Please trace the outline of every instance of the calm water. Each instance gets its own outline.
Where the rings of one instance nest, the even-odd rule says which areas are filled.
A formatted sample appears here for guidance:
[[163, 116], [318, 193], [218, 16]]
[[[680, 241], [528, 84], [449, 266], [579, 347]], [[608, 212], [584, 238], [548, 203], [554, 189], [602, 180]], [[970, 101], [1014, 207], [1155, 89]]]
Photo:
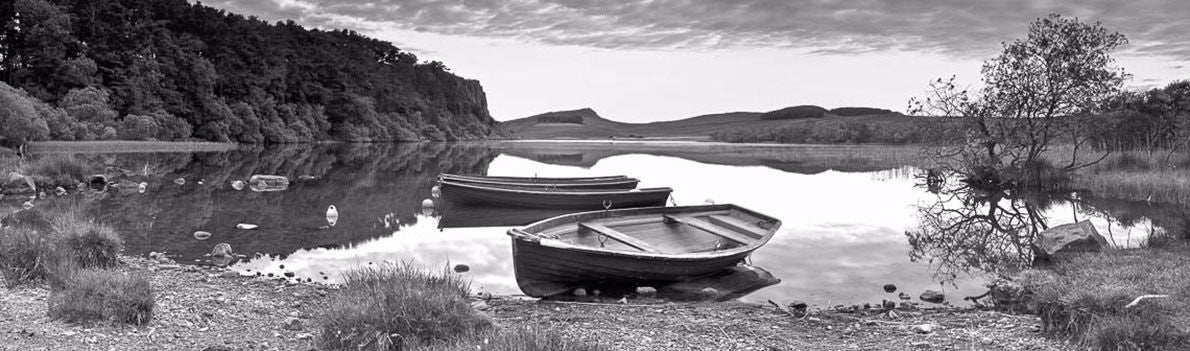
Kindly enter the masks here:
[[[962, 219], [938, 208], [961, 208], [976, 216], [995, 206], [997, 216], [1019, 207], [1034, 215], [1003, 218], [1014, 236], [1037, 227], [1039, 219], [1051, 226], [1089, 218], [1117, 246], [1134, 246], [1165, 225], [1159, 220], [1175, 209], [1078, 197], [1030, 203], [998, 198], [981, 202], [946, 191], [934, 192], [917, 185], [916, 169], [883, 161], [860, 165], [840, 160], [837, 168], [812, 156], [839, 152], [840, 147], [790, 148], [769, 147], [762, 150], [725, 146], [695, 148], [679, 145], [621, 145], [612, 150], [605, 145], [452, 144], [352, 145], [334, 144], [241, 149], [214, 153], [134, 153], [77, 155], [108, 166], [129, 184], [149, 183], [143, 194], [133, 187], [83, 195], [85, 206], [99, 221], [113, 225], [125, 235], [128, 254], [139, 255], [163, 251], [181, 262], [209, 263], [203, 255], [219, 243], [229, 243], [235, 252], [249, 256], [231, 266], [236, 270], [280, 276], [291, 271], [298, 279], [334, 282], [345, 269], [383, 262], [410, 262], [435, 268], [466, 264], [473, 289], [500, 294], [517, 294], [507, 229], [514, 223], [549, 214], [461, 208], [441, 202], [431, 191], [439, 172], [494, 175], [583, 176], [625, 174], [641, 179], [640, 187], [671, 186], [674, 204], [733, 203], [782, 219], [783, 225], [772, 241], [754, 253], [749, 264], [768, 271], [782, 282], [744, 296], [742, 300], [787, 302], [796, 299], [822, 305], [875, 302], [896, 297], [881, 290], [889, 282], [915, 297], [926, 289], [943, 290], [952, 302], [984, 292], [982, 284], [1014, 264], [1028, 242], [1011, 235], [997, 238], [981, 231], [993, 223], [972, 224], [962, 233], [944, 231]], [[284, 175], [293, 181], [282, 191], [235, 190], [232, 183], [257, 174]], [[339, 215], [333, 226], [328, 224], [327, 211], [333, 204]], [[252, 231], [235, 228], [240, 223], [260, 226]], [[196, 239], [195, 231], [211, 232], [210, 238]], [[976, 240], [989, 249], [972, 249]]]

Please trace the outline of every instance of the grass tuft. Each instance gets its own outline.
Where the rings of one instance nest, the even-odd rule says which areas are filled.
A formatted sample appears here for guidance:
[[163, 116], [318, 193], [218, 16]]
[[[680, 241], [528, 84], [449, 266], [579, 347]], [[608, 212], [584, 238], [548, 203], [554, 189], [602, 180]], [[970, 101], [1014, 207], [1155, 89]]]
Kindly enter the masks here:
[[55, 261], [55, 253], [52, 241], [43, 233], [22, 226], [0, 229], [0, 272], [3, 276], [8, 287], [12, 287], [43, 280], [49, 275], [50, 267]]
[[583, 341], [572, 340], [555, 330], [542, 330], [526, 328], [487, 332], [454, 345], [440, 345], [421, 349], [421, 351], [599, 351], [605, 349], [596, 344]]
[[[1021, 275], [1022, 281], [1033, 292], [1044, 331], [1052, 335], [1069, 338], [1092, 350], [1177, 350], [1190, 342], [1190, 267], [1190, 258], [1185, 247], [1166, 249], [1143, 249], [1080, 255], [1064, 259], [1055, 265], [1056, 275]], [[1166, 295], [1170, 297], [1143, 300], [1136, 306], [1124, 307], [1137, 297], [1150, 294]]]
[[452, 343], [466, 335], [474, 335], [491, 327], [491, 322], [473, 310], [467, 298], [469, 283], [462, 278], [445, 270], [439, 273], [428, 272], [407, 264], [387, 264], [350, 271], [344, 274], [343, 289], [331, 301], [319, 320], [321, 327], [320, 344], [323, 349], [336, 350], [405, 350], [425, 345]]
[[113, 228], [97, 223], [83, 216], [81, 208], [74, 206], [68, 206], [50, 220], [51, 226], [58, 239], [58, 248], [63, 256], [71, 258], [77, 265], [83, 268], [105, 268], [115, 266], [119, 254], [123, 249], [123, 241]]
[[147, 324], [151, 320], [155, 302], [151, 285], [144, 274], [126, 274], [109, 270], [81, 269], [72, 271], [64, 278], [62, 287], [51, 291], [49, 302], [49, 314], [52, 318], [74, 323], [103, 322], [125, 323], [139, 325]]

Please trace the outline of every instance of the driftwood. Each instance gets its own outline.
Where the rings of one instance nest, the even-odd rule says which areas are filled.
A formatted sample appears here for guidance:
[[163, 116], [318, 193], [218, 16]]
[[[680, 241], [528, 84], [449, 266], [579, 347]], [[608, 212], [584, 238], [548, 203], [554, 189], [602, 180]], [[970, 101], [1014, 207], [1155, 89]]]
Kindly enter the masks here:
[[1143, 295], [1136, 298], [1126, 305], [1123, 307], [1128, 308], [1130, 308], [1135, 306], [1139, 304], [1143, 299], [1154, 298], [1167, 298], [1170, 296], [1168, 295]]

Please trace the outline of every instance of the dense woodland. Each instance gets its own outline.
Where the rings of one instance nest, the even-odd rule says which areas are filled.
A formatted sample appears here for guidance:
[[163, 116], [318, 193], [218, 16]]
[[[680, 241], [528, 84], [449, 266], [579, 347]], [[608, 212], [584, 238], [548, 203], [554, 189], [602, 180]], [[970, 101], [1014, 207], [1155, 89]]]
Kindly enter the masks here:
[[495, 122], [489, 115], [481, 84], [455, 76], [440, 62], [419, 62], [417, 57], [390, 44], [351, 31], [306, 29], [291, 21], [271, 23], [180, 0], [18, 0], [0, 2], [0, 126], [0, 139], [11, 145], [30, 140], [93, 140], [97, 139], [233, 141], [251, 143], [276, 143], [327, 140], [370, 141], [415, 140], [452, 140], [484, 137], [492, 134]]

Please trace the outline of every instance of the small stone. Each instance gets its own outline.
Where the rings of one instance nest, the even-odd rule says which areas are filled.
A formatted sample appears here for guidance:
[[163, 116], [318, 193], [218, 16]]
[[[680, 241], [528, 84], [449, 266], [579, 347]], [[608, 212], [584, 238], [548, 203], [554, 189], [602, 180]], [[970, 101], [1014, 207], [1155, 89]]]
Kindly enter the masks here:
[[882, 300], [882, 307], [885, 309], [895, 309], [896, 307], [896, 302], [887, 300]]
[[240, 272], [232, 271], [228, 270], [230, 271], [225, 271], [220, 273], [219, 276], [225, 278], [237, 278], [242, 276]]
[[470, 268], [469, 266], [465, 264], [458, 264], [454, 266], [453, 270], [458, 273], [462, 273], [467, 272], [471, 269]]
[[795, 300], [788, 304], [788, 309], [792, 312], [795, 317], [801, 318], [807, 314], [808, 305], [805, 301]]
[[303, 323], [301, 319], [294, 317], [288, 317], [284, 322], [282, 326], [284, 329], [294, 331], [299, 331], [303, 329]]
[[910, 300], [911, 298], [912, 297], [908, 294], [904, 292], [902, 292], [897, 296], [902, 300]]
[[471, 303], [471, 307], [476, 310], [480, 311], [485, 310], [489, 308], [489, 306], [486, 302], [482, 300], [478, 300]]
[[295, 273], [293, 272], [284, 272], [284, 276], [288, 278], [291, 278], [295, 276]]
[[313, 338], [313, 334], [309, 333], [300, 333], [296, 335], [296, 338], [299, 340], [309, 340]]
[[574, 289], [573, 294], [575, 296], [582, 297], [587, 296], [587, 292], [586, 289], [582, 288], [578, 288]]
[[933, 303], [942, 303], [945, 299], [943, 293], [937, 291], [931, 290], [927, 290], [918, 297], [923, 301]]
[[699, 293], [705, 296], [718, 296], [720, 292], [716, 289], [711, 287], [707, 287], [699, 291]]
[[159, 269], [168, 270], [179, 270], [183, 268], [179, 265], [175, 264], [163, 264], [158, 266]]
[[994, 341], [992, 338], [988, 337], [984, 337], [980, 339], [981, 344], [986, 345], [990, 345], [994, 343]]
[[886, 284], [883, 286], [883, 290], [887, 293], [892, 293], [896, 291], [897, 289], [897, 287], [893, 284], [889, 283], [891, 284]]
[[484, 300], [488, 300], [492, 299], [493, 295], [490, 292], [482, 291], [478, 293], [477, 292], [477, 297]]
[[920, 334], [928, 334], [933, 332], [935, 327], [931, 324], [921, 324], [919, 325], [915, 325], [910, 328], [913, 332]]
[[653, 287], [643, 286], [641, 287], [637, 287], [635, 290], [638, 295], [652, 295], [657, 293], [657, 289]]

